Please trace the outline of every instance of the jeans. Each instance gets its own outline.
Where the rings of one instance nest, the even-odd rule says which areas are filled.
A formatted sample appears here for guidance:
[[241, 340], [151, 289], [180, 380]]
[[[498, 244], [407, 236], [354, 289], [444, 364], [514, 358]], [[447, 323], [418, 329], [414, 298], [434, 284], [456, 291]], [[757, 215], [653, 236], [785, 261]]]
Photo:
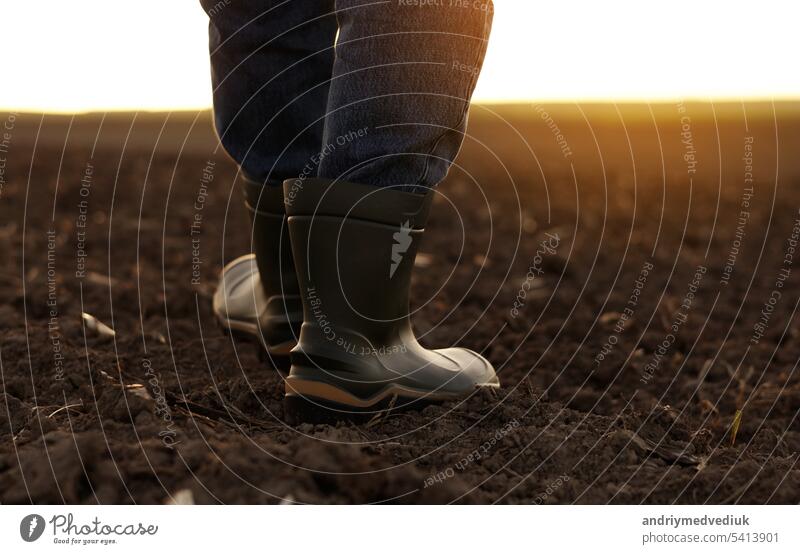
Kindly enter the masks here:
[[247, 179], [266, 184], [278, 184], [289, 178], [316, 177], [412, 189], [434, 186], [444, 178], [463, 141], [469, 104], [484, 57], [493, 14], [492, 0], [200, 0], [210, 19], [210, 47], [215, 124], [223, 147], [240, 166]]

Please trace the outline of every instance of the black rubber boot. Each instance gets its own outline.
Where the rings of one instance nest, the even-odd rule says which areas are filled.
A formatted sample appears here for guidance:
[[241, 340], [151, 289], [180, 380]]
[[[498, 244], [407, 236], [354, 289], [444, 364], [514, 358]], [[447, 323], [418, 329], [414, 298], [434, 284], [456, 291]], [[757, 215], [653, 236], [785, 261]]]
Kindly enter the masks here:
[[221, 274], [219, 284], [213, 299], [213, 310], [223, 329], [233, 334], [259, 343], [275, 367], [283, 369], [289, 366], [289, 352], [295, 345], [302, 321], [302, 307], [285, 216], [282, 187], [278, 186], [266, 186], [246, 181], [244, 187], [247, 208], [251, 216], [253, 253], [240, 257], [226, 265]]
[[429, 210], [432, 193], [423, 195], [350, 183], [316, 179], [285, 181], [284, 186], [288, 223], [303, 303], [304, 317], [298, 344], [291, 352], [291, 371], [285, 382], [287, 415], [291, 421], [315, 419], [314, 411], [335, 412], [334, 417], [346, 418], [349, 413], [366, 413], [465, 397], [480, 387], [499, 387], [499, 381], [491, 364], [479, 354], [463, 348], [427, 350], [416, 341], [409, 319], [409, 290], [411, 274]]

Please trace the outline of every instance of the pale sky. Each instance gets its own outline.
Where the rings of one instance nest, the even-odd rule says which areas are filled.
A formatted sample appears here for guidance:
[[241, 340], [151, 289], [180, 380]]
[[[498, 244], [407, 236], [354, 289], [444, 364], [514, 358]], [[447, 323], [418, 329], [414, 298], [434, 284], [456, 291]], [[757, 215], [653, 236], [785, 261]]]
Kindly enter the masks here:
[[[659, 100], [681, 98], [712, 99], [800, 99], [798, 2], [769, 0], [750, 1], [676, 0], [662, 3], [639, 0], [574, 1], [496, 0], [495, 24], [483, 74], [474, 99], [481, 101]], [[207, 51], [207, 19], [196, 0], [0, 0], [2, 63], [0, 67], [0, 110], [69, 111], [129, 109], [193, 109], [210, 107], [210, 86]]]

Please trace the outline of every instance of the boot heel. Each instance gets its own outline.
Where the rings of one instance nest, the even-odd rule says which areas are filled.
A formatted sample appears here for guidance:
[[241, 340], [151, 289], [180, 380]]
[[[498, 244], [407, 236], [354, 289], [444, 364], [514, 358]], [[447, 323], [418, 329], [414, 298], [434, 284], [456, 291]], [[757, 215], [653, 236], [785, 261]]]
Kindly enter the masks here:
[[329, 424], [334, 425], [339, 422], [346, 422], [358, 424], [363, 424], [395, 412], [405, 411], [404, 407], [395, 406], [396, 397], [388, 398], [382, 401], [368, 409], [351, 407], [320, 399], [294, 395], [284, 397], [283, 403], [285, 422], [293, 426], [303, 423], [318, 424]]
[[378, 414], [392, 409], [395, 403], [395, 399], [389, 397], [379, 401], [362, 400], [348, 392], [327, 383], [290, 376], [285, 381], [285, 388], [284, 407], [288, 422], [293, 425], [301, 422], [312, 423], [335, 423], [339, 421], [346, 421], [360, 423], [367, 421]]
[[238, 342], [247, 343], [251, 344], [255, 346], [259, 362], [265, 364], [282, 373], [288, 372], [291, 364], [289, 353], [295, 343], [284, 343], [268, 349], [259, 337], [252, 333], [233, 328], [218, 318], [215, 318], [216, 324], [219, 329], [222, 333]]
[[364, 423], [391, 413], [422, 409], [439, 401], [427, 398], [410, 398], [401, 396], [401, 392], [389, 391], [367, 400], [360, 399], [343, 390], [325, 383], [290, 376], [285, 381], [284, 411], [287, 423], [294, 425], [301, 423], [325, 423], [334, 424], [340, 421]]

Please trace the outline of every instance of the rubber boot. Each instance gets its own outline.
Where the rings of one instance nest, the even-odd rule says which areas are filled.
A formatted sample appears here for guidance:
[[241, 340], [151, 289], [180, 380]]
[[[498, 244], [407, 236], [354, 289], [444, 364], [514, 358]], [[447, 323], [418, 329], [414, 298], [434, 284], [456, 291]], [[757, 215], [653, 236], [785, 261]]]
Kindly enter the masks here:
[[291, 353], [291, 370], [285, 381], [287, 417], [291, 421], [316, 419], [320, 412], [337, 412], [333, 418], [348, 418], [346, 414], [367, 413], [466, 397], [480, 387], [499, 387], [499, 381], [491, 364], [479, 354], [465, 348], [425, 349], [419, 344], [412, 330], [409, 315], [409, 291], [411, 274], [428, 215], [432, 193], [423, 195], [364, 185], [318, 179], [284, 181], [290, 235], [302, 298], [304, 317], [298, 343]]
[[265, 186], [245, 180], [244, 190], [247, 208], [251, 216], [253, 253], [238, 258], [224, 267], [213, 300], [213, 311], [223, 329], [239, 337], [255, 341], [262, 346], [260, 353], [266, 354], [272, 364], [279, 369], [288, 368], [290, 351], [295, 345], [302, 321], [302, 306], [291, 249], [285, 214], [282, 188], [278, 186]]

